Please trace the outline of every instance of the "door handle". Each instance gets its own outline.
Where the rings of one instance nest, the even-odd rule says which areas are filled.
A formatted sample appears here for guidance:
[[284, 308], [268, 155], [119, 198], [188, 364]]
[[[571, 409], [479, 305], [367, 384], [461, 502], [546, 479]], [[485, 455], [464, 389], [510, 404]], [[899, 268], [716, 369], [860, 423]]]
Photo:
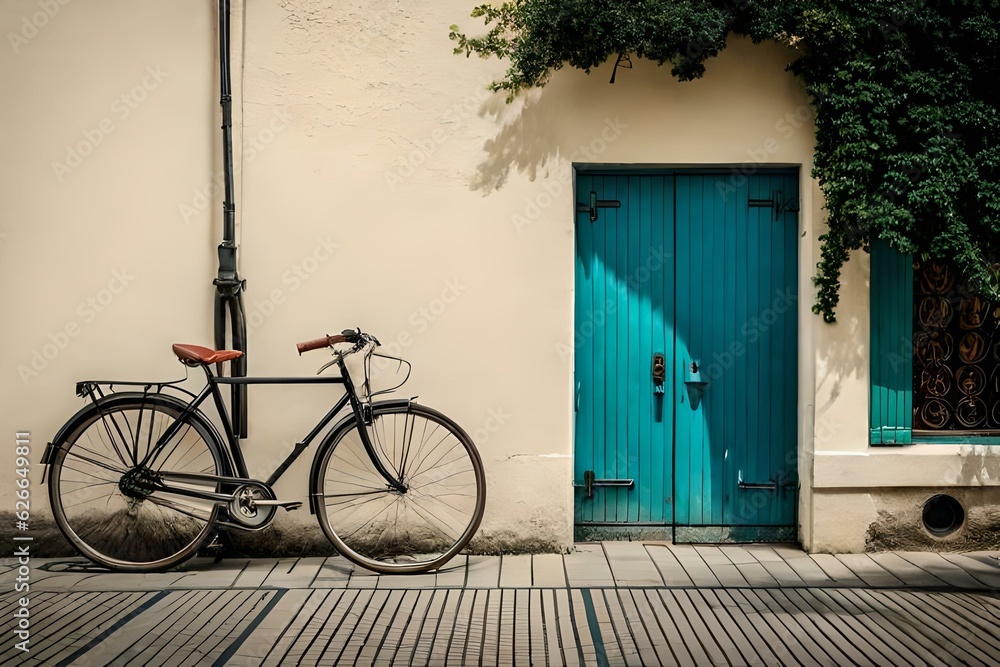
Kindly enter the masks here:
[[689, 366], [685, 368], [685, 378], [684, 382], [688, 396], [690, 408], [695, 411], [698, 407], [704, 394], [709, 382], [703, 379], [701, 373], [699, 364], [697, 360], [692, 360]]
[[654, 353], [652, 361], [652, 378], [654, 386], [654, 394], [665, 394], [665, 389], [664, 385], [666, 377], [665, 355], [662, 353]]

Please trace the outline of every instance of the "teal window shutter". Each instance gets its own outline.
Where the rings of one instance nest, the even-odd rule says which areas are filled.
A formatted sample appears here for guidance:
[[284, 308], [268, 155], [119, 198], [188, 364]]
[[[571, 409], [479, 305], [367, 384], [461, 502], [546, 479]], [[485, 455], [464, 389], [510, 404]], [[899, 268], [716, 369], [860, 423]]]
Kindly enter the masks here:
[[870, 306], [871, 344], [870, 367], [871, 388], [870, 395], [870, 444], [875, 445], [898, 445], [912, 443], [913, 367], [913, 274], [912, 256], [893, 250], [886, 241], [879, 240], [871, 243]]

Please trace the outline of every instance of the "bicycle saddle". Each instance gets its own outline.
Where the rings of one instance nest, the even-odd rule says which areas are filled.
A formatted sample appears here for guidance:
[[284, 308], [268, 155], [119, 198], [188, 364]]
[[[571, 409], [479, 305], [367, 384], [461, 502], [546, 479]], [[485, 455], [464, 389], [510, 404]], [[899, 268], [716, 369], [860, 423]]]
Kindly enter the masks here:
[[182, 363], [190, 366], [203, 365], [208, 365], [232, 360], [241, 357], [243, 353], [236, 350], [214, 350], [201, 346], [185, 344], [174, 344], [172, 347], [174, 353]]

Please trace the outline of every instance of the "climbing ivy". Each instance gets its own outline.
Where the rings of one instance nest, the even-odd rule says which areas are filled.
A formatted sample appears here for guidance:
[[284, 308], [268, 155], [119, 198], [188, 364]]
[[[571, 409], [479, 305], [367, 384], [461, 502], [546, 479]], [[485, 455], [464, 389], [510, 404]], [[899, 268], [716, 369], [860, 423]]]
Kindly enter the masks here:
[[630, 0], [515, 0], [476, 7], [471, 16], [485, 20], [486, 33], [471, 38], [452, 25], [455, 53], [501, 58], [510, 64], [505, 76], [491, 85], [493, 90], [507, 92], [508, 102], [524, 90], [545, 85], [553, 72], [567, 65], [587, 72], [606, 61], [635, 56], [671, 66], [671, 75], [684, 82], [703, 76], [707, 60], [721, 53], [730, 34], [749, 36], [754, 42], [775, 41], [796, 48], [797, 58], [788, 68], [803, 81], [815, 112], [816, 138], [813, 172], [824, 193], [829, 230], [821, 237], [822, 253], [814, 279], [818, 292], [813, 310], [833, 322], [838, 301], [841, 270], [852, 252], [879, 238], [916, 257], [944, 257], [955, 261], [967, 280], [993, 297], [1000, 293], [1000, 172], [1000, 10], [997, 1], [871, 0]]

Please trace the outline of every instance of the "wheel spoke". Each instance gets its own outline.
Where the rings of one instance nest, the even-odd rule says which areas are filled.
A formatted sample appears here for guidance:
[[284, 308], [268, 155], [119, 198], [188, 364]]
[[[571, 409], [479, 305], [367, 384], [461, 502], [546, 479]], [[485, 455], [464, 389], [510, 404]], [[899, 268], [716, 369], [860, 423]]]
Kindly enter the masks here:
[[321, 452], [320, 491], [324, 499], [318, 506], [318, 517], [324, 530], [344, 556], [362, 566], [381, 572], [419, 572], [439, 567], [463, 548], [481, 519], [484, 505], [481, 464], [472, 444], [445, 417], [414, 404], [401, 408], [375, 409], [374, 425], [369, 431], [377, 454], [387, 469], [398, 473], [406, 488], [398, 491], [384, 488], [355, 426], [336, 436], [336, 441]]
[[[168, 472], [220, 474], [222, 470], [221, 452], [210, 427], [199, 422], [198, 413], [185, 412], [182, 404], [159, 395], [113, 394], [99, 400], [99, 406], [66, 429], [75, 435], [74, 441], [59, 443], [51, 466], [49, 490], [50, 502], [57, 525], [74, 547], [89, 559], [112, 569], [139, 572], [167, 569], [193, 556], [210, 532], [218, 512], [218, 506], [208, 501], [190, 502], [182, 496], [149, 494], [147, 489], [156, 472], [136, 467], [135, 461], [145, 460]], [[157, 450], [155, 445], [182, 414], [185, 418], [170, 440]], [[219, 491], [219, 483], [214, 481], [198, 485], [201, 489]]]

